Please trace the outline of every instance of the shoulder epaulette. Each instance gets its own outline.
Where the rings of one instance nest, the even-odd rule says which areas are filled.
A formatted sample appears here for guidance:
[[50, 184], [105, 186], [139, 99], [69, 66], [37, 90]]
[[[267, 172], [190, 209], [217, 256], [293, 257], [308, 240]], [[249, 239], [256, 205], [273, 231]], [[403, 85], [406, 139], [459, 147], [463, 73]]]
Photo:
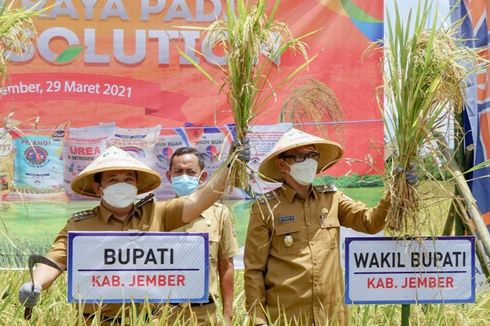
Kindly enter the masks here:
[[155, 195], [154, 193], [150, 193], [135, 204], [135, 207], [138, 208], [142, 207], [143, 206], [148, 203], [152, 202]]
[[335, 192], [337, 191], [337, 189], [335, 185], [327, 184], [323, 185], [314, 186], [315, 191], [320, 193], [324, 193]]
[[83, 220], [94, 216], [97, 214], [93, 211], [95, 210], [86, 210], [78, 212], [72, 214], [72, 218], [74, 221], [78, 221]]
[[277, 198], [277, 194], [273, 191], [270, 191], [258, 197], [257, 200], [262, 204], [264, 204], [268, 201], [273, 200]]

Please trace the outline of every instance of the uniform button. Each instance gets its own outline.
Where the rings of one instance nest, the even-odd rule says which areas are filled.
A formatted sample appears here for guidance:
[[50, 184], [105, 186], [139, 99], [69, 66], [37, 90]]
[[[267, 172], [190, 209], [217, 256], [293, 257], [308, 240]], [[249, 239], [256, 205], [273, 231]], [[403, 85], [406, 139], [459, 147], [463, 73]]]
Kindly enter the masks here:
[[292, 236], [290, 235], [286, 235], [283, 240], [285, 245], [285, 246], [289, 248], [293, 246], [294, 242], [294, 240]]

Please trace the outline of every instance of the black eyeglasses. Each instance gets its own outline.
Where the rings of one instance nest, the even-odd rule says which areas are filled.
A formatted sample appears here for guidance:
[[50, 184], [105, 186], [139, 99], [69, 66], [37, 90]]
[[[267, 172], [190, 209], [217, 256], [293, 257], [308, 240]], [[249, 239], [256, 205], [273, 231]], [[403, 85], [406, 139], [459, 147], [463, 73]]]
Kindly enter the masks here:
[[320, 155], [318, 152], [311, 152], [307, 153], [287, 154], [283, 154], [279, 155], [279, 158], [283, 159], [284, 158], [293, 158], [296, 163], [304, 162], [307, 159], [313, 159], [317, 161], [319, 159]]

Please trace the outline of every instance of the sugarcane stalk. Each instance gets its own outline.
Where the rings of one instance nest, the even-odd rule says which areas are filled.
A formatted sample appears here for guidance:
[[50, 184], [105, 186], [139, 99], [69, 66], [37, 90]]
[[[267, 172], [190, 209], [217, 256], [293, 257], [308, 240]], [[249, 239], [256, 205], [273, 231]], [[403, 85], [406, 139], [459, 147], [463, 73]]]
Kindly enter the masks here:
[[[464, 232], [471, 234], [475, 234], [475, 227], [470, 218], [462, 202], [458, 198], [454, 198], [452, 205], [452, 209], [455, 211], [453, 215], [457, 215], [459, 224], [463, 230], [463, 232], [459, 232], [459, 234], [464, 234]], [[490, 281], [489, 258], [485, 253], [485, 251], [480, 240], [477, 238], [475, 242], [476, 251], [477, 257], [480, 262], [483, 271], [485, 275], [486, 279]], [[455, 234], [458, 235], [458, 230], [455, 229]]]
[[464, 176], [455, 160], [454, 162], [453, 154], [447, 142], [441, 133], [433, 132], [433, 134], [441, 149], [441, 152], [447, 163], [447, 170], [453, 177], [464, 201], [465, 205], [465, 209], [471, 219], [475, 227], [475, 233], [482, 244], [486, 255], [490, 257], [490, 234], [481, 216], [481, 214], [477, 206], [475, 198], [473, 196]]

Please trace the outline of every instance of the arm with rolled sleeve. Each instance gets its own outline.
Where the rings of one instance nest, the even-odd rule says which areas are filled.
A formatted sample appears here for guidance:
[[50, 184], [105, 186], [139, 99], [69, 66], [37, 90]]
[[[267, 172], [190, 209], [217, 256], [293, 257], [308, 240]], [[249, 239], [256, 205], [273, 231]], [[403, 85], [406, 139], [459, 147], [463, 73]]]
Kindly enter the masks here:
[[271, 236], [271, 232], [265, 220], [268, 217], [263, 217], [257, 204], [255, 204], [252, 210], [247, 233], [244, 258], [245, 268], [245, 274], [244, 278], [245, 284], [246, 308], [251, 317], [255, 319], [255, 324], [267, 324], [267, 318], [264, 311], [266, 304], [265, 277], [269, 254]]
[[[60, 270], [44, 264], [38, 264], [33, 273], [33, 280], [34, 285], [30, 282], [23, 284], [19, 291], [19, 300], [25, 307], [32, 307], [36, 305], [39, 299], [41, 290], [48, 289], [52, 284], [62, 273]], [[61, 270], [66, 270], [66, 245], [67, 241], [66, 240], [70, 222], [60, 232], [56, 238], [46, 257], [59, 266]]]
[[155, 216], [151, 220], [151, 225], [150, 229], [154, 231], [170, 231], [181, 227], [185, 224], [182, 217], [184, 213], [183, 207], [186, 197], [181, 197], [173, 199], [154, 203], [155, 211]]
[[[62, 273], [60, 270], [44, 264], [38, 264], [33, 272], [32, 279], [33, 284], [30, 282], [23, 284], [19, 290], [19, 301], [26, 307], [32, 307], [36, 305], [40, 297], [41, 291], [49, 288], [53, 283]], [[64, 229], [60, 231], [47, 255], [47, 258], [54, 262], [62, 270], [66, 270], [66, 244], [67, 232], [69, 228], [69, 224], [67, 224]]]
[[229, 186], [228, 177], [230, 169], [228, 166], [223, 164], [220, 168], [218, 168], [212, 176], [205, 183], [192, 193], [184, 198], [187, 198], [184, 202], [182, 212], [182, 218], [184, 225], [198, 218], [202, 213], [202, 212], [210, 207], [221, 198], [227, 186]]
[[233, 229], [232, 222], [229, 210], [224, 206], [222, 206], [221, 214], [223, 221], [220, 231], [221, 237], [218, 254], [218, 267], [220, 286], [220, 291], [223, 307], [223, 314], [225, 321], [225, 325], [231, 325], [233, 310], [234, 273], [233, 257], [239, 254], [239, 247]]
[[234, 280], [234, 269], [233, 258], [220, 258], [218, 262], [218, 269], [220, 281], [220, 292], [222, 301], [223, 309], [223, 316], [225, 321], [225, 325], [231, 325], [233, 312], [233, 302]]
[[386, 193], [375, 208], [370, 208], [361, 202], [355, 201], [341, 193], [339, 195], [338, 213], [340, 224], [343, 226], [351, 228], [357, 231], [372, 234], [379, 232], [383, 229], [386, 223], [386, 218], [390, 204], [389, 193]]
[[222, 215], [222, 222], [220, 228], [220, 233], [221, 237], [218, 255], [226, 259], [231, 258], [239, 254], [239, 248], [237, 240], [235, 234], [233, 230], [232, 219], [231, 214], [229, 210], [226, 206], [221, 206], [222, 210], [218, 213]]
[[53, 261], [65, 269], [67, 264], [67, 254], [68, 232], [74, 229], [73, 225], [74, 221], [70, 219], [63, 229], [59, 232], [52, 244], [51, 247], [46, 255], [46, 257]]

